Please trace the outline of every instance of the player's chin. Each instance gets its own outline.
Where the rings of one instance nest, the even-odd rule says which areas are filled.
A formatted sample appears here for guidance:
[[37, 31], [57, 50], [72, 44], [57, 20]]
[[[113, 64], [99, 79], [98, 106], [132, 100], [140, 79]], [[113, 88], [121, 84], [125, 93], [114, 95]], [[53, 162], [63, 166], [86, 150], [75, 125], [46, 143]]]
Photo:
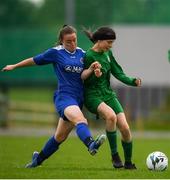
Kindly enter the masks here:
[[69, 50], [70, 52], [74, 52], [76, 50], [76, 46], [72, 47], [70, 47]]
[[109, 50], [111, 48], [105, 48], [104, 50], [105, 52]]

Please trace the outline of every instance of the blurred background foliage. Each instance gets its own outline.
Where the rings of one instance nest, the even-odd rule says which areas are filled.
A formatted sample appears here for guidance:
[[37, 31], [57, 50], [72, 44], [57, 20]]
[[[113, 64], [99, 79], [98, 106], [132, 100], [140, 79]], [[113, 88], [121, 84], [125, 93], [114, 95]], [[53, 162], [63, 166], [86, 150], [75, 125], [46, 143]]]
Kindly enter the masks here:
[[[74, 0], [74, 14], [75, 12], [74, 24], [78, 27], [82, 25], [91, 26], [95, 25], [96, 26], [106, 24], [128, 24], [126, 23], [135, 24], [165, 24], [170, 24], [170, 12], [169, 14], [170, 0], [105, 0], [107, 1], [99, 0], [92, 1], [90, 0]], [[67, 1], [62, 0], [43, 0], [38, 4], [28, 0], [0, 0], [0, 28], [15, 28], [22, 27], [38, 28], [42, 27], [45, 28], [54, 27], [54, 25], [58, 26], [62, 25], [65, 21], [66, 17], [65, 9]]]

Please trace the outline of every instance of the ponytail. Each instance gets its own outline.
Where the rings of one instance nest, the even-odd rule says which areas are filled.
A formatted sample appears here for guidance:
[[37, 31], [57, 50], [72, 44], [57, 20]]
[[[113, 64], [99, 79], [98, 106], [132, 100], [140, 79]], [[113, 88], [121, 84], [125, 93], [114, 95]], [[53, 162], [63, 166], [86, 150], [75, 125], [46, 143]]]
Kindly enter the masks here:
[[91, 42], [95, 43], [95, 40], [93, 38], [93, 33], [89, 30], [87, 30], [87, 29], [83, 27], [83, 31], [88, 38], [89, 38]]
[[83, 30], [87, 37], [94, 43], [95, 43], [99, 40], [108, 40], [110, 39], [115, 40], [116, 38], [116, 34], [113, 29], [112, 29], [108, 27], [102, 27], [98, 28], [93, 34], [91, 31], [84, 28]]

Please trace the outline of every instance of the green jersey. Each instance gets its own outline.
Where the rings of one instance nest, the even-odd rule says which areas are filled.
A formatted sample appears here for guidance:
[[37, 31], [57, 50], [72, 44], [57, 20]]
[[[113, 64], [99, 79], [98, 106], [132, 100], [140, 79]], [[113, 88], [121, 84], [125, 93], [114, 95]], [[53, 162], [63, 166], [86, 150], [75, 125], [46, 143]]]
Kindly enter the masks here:
[[[113, 56], [112, 52], [110, 50], [105, 52], [96, 52], [91, 49], [86, 52], [86, 54], [84, 64], [85, 65], [85, 69], [89, 68], [89, 67], [93, 62], [98, 61], [101, 65], [102, 76], [98, 77], [95, 76], [94, 72], [84, 81], [85, 95], [85, 103], [86, 107], [91, 106], [92, 106], [92, 101], [98, 101], [95, 106], [100, 103], [99, 102], [98, 100], [100, 99], [100, 102], [105, 102], [112, 98], [116, 98], [116, 94], [115, 93], [112, 89], [110, 85], [110, 78], [111, 74], [116, 78], [127, 85], [136, 86], [135, 82], [136, 78], [127, 77], [123, 71], [120, 65], [118, 64]], [[97, 107], [93, 108], [96, 109]]]
[[126, 76], [121, 67], [116, 61], [114, 57], [113, 56], [111, 51], [103, 52], [96, 52], [90, 49], [86, 52], [85, 61], [84, 60], [85, 65], [85, 69], [89, 68], [89, 67], [93, 62], [97, 61], [101, 64], [102, 68], [101, 67], [102, 75], [100, 78], [96, 77], [94, 73], [88, 78], [84, 81], [84, 83], [86, 91], [88, 91], [94, 88], [94, 87], [103, 88], [109, 88], [110, 86], [110, 76], [111, 74], [119, 80], [127, 85], [136, 86], [135, 82], [135, 78], [131, 78]]

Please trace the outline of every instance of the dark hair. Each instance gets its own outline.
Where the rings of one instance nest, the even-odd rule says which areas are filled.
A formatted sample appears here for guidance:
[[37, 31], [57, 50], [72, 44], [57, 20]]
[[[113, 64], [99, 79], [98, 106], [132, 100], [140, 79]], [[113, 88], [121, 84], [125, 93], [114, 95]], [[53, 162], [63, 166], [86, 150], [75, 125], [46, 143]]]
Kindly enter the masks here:
[[94, 43], [95, 43], [99, 40], [107, 40], [111, 39], [115, 40], [116, 38], [116, 34], [113, 29], [112, 29], [108, 27], [102, 27], [98, 28], [93, 34], [91, 31], [84, 28], [83, 29], [84, 32], [89, 39]]
[[57, 43], [58, 45], [62, 45], [62, 42], [64, 35], [68, 34], [77, 33], [76, 29], [74, 27], [67, 25], [63, 25], [63, 26], [60, 30], [58, 36], [58, 42]]

